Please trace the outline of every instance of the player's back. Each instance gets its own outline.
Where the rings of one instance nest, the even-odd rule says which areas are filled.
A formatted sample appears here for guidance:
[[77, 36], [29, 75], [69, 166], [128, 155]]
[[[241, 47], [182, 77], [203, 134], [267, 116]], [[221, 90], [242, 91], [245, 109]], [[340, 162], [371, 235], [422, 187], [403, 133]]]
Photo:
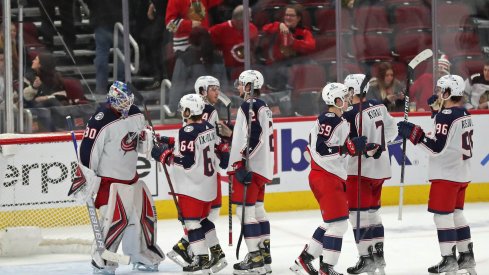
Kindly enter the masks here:
[[317, 166], [326, 171], [339, 177], [345, 181], [347, 176], [346, 169], [346, 165], [345, 156], [341, 156], [339, 152], [339, 147], [343, 145], [348, 137], [350, 129], [346, 120], [331, 112], [325, 112], [319, 115], [313, 127], [310, 132], [308, 149], [311, 155], [311, 169], [317, 169]]
[[421, 141], [421, 147], [430, 153], [429, 172], [429, 180], [439, 179], [457, 182], [471, 182], [470, 171], [470, 162], [472, 155], [473, 144], [472, 139], [474, 128], [473, 122], [470, 114], [465, 108], [459, 107], [453, 107], [441, 110], [435, 117], [435, 128], [429, 139], [426, 138]]
[[216, 167], [216, 158], [214, 150], [217, 136], [214, 127], [206, 121], [199, 123], [191, 123], [181, 128], [175, 142], [174, 159], [173, 173], [172, 174], [176, 184], [176, 193], [186, 195], [204, 201], [212, 201], [216, 196], [216, 182], [217, 178]]
[[[380, 145], [380, 149], [384, 151], [378, 160], [372, 157], [368, 158], [362, 155], [362, 176], [374, 179], [387, 179], [391, 177], [391, 170], [388, 151], [387, 153], [387, 142], [394, 139], [397, 135], [397, 127], [394, 119], [389, 113], [383, 104], [374, 100], [368, 100], [362, 104], [362, 135], [367, 137], [367, 143], [375, 143]], [[355, 104], [348, 109], [343, 116], [350, 124], [350, 138], [358, 137], [359, 121], [359, 104]], [[358, 157], [350, 157], [348, 163], [348, 175], [358, 175]]]

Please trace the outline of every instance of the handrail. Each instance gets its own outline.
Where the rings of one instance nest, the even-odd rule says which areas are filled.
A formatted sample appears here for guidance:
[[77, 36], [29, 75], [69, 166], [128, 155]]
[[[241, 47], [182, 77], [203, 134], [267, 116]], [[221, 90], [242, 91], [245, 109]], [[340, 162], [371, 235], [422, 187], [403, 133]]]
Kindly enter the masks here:
[[[117, 78], [118, 59], [121, 59], [124, 64], [125, 62], [125, 58], [123, 52], [119, 48], [119, 41], [118, 43], [119, 38], [118, 31], [123, 32], [124, 30], [122, 23], [118, 22], [114, 24], [113, 41], [113, 79], [116, 80]], [[129, 41], [134, 49], [134, 65], [131, 63], [130, 67], [133, 74], [137, 74], [139, 70], [140, 64], [139, 58], [140, 56], [139, 48], [138, 44], [129, 33]]]
[[160, 113], [160, 123], [164, 124], [165, 118], [166, 120], [166, 115], [169, 114], [169, 110], [170, 109], [166, 110], [168, 107], [166, 101], [166, 96], [167, 90], [169, 90], [170, 89], [172, 85], [170, 80], [166, 79], [163, 79], [160, 86], [160, 104], [161, 108]]

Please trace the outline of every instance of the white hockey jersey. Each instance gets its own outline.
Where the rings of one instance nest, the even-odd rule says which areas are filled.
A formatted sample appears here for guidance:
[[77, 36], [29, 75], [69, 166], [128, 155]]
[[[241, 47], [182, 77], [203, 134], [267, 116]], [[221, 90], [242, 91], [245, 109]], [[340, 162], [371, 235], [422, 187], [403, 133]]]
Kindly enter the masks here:
[[144, 117], [136, 105], [131, 106], [128, 117], [123, 119], [111, 109], [109, 105], [105, 105], [100, 107], [88, 122], [80, 148], [80, 160], [82, 164], [95, 172], [97, 176], [111, 178], [117, 180], [127, 181], [135, 178], [137, 173], [136, 169], [138, 157], [138, 150], [139, 139], [141, 131], [145, 129], [146, 125]]
[[175, 193], [184, 195], [206, 202], [214, 200], [217, 195], [217, 179], [215, 147], [217, 135], [213, 126], [205, 121], [201, 123], [192, 123], [180, 128], [178, 136], [175, 140], [174, 158], [171, 173], [173, 182], [175, 186]]
[[[251, 127], [251, 135], [249, 139], [249, 165], [251, 172], [258, 174], [270, 181], [273, 179], [274, 155], [273, 129], [272, 112], [264, 101], [258, 98], [253, 98], [253, 111]], [[232, 145], [230, 156], [230, 164], [240, 161], [246, 157], [246, 150], [248, 135], [248, 128], [249, 108], [251, 100], [249, 99], [243, 103], [238, 110], [236, 121], [233, 132]], [[233, 169], [231, 165], [228, 171]]]
[[344, 119], [331, 112], [325, 112], [319, 115], [314, 126], [310, 132], [308, 149], [311, 155], [311, 168], [314, 169], [316, 165], [327, 171], [339, 177], [345, 181], [347, 177], [346, 168], [346, 155], [340, 155], [340, 147], [345, 144], [350, 131], [350, 127], [347, 121]]
[[[383, 104], [374, 100], [367, 100], [362, 105], [362, 112], [363, 116], [362, 127], [362, 135], [367, 137], [367, 143], [375, 143], [380, 145], [380, 148], [384, 151], [378, 159], [371, 157], [367, 158], [362, 154], [362, 169], [361, 176], [373, 179], [387, 179], [391, 178], [391, 170], [387, 142], [394, 140], [398, 134], [396, 121], [389, 113]], [[350, 106], [343, 116], [350, 123], [350, 138], [358, 137], [359, 123], [359, 103]], [[358, 175], [358, 156], [349, 157], [347, 170], [349, 175]]]
[[460, 107], [453, 107], [441, 110], [434, 118], [435, 128], [432, 136], [426, 136], [419, 144], [422, 149], [430, 154], [429, 163], [429, 180], [445, 180], [455, 182], [466, 183], [471, 181], [470, 173], [471, 169], [471, 161], [473, 145], [472, 139], [474, 128], [470, 113], [464, 108]]

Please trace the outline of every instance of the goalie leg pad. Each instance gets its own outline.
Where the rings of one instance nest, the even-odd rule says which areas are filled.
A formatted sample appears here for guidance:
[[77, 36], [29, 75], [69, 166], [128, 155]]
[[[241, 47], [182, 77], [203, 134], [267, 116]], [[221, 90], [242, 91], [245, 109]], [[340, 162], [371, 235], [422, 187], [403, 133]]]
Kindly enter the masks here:
[[151, 194], [143, 181], [139, 181], [131, 186], [133, 191], [132, 195], [133, 201], [130, 221], [123, 238], [122, 245], [124, 253], [131, 256], [131, 261], [136, 269], [141, 270], [152, 270], [157, 271], [157, 267], [160, 262], [164, 260], [164, 253], [157, 244], [157, 218], [154, 203]]
[[[100, 252], [96, 250], [98, 247], [95, 239], [91, 249], [92, 262], [92, 266], [94, 270], [94, 273], [97, 272], [101, 273], [106, 272], [106, 274], [113, 274], [118, 266], [118, 264], [114, 262], [107, 261], [102, 258]], [[107, 230], [105, 230], [108, 225], [104, 222], [106, 214], [107, 216], [108, 206], [106, 205], [101, 207], [100, 207], [99, 211], [100, 215], [100, 221], [104, 238], [105, 239], [106, 234]]]

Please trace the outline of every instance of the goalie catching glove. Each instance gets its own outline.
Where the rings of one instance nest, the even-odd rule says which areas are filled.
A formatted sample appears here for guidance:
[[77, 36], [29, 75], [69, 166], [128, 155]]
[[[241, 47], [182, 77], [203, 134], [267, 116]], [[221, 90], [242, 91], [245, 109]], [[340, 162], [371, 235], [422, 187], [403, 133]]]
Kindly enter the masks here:
[[362, 154], [365, 150], [367, 138], [366, 136], [363, 136], [359, 137], [355, 137], [351, 139], [347, 139], [344, 145], [339, 148], [340, 155], [348, 154], [352, 156], [358, 156]]
[[397, 125], [398, 125], [398, 132], [401, 137], [408, 139], [415, 145], [419, 143], [425, 136], [425, 134], [421, 127], [412, 123], [403, 121], [399, 121]]
[[85, 184], [79, 188], [76, 192], [73, 193], [73, 197], [79, 202], [88, 202], [93, 199], [93, 197], [98, 191], [100, 186], [101, 178], [96, 175], [95, 172], [88, 168], [83, 165], [79, 164], [79, 168], [81, 173], [81, 177], [85, 178]]
[[154, 146], [151, 152], [151, 156], [157, 161], [163, 164], [167, 164], [168, 166], [171, 162], [173, 156], [172, 151], [167, 144], [163, 143], [158, 146]]

